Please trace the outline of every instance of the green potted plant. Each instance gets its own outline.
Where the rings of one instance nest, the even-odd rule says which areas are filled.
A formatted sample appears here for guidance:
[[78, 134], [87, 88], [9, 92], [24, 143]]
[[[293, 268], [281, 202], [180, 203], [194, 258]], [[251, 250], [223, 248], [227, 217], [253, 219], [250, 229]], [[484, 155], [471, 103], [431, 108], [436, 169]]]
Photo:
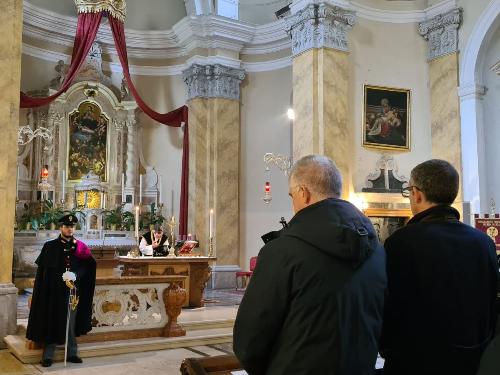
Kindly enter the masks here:
[[39, 214], [37, 214], [37, 207], [35, 202], [31, 202], [29, 203], [25, 203], [23, 207], [24, 211], [20, 217], [19, 222], [18, 228], [21, 230], [31, 230], [32, 226], [32, 220], [35, 220], [37, 224], [38, 222], [37, 218]]
[[156, 224], [163, 224], [165, 218], [156, 208], [155, 202], [150, 205], [150, 211], [147, 211], [142, 214], [140, 220], [141, 228], [148, 228], [152, 230], [151, 227], [155, 225]]
[[46, 229], [50, 228], [52, 230], [56, 230], [58, 221], [63, 215], [64, 211], [50, 200], [44, 200], [42, 203], [42, 212], [40, 216], [40, 222]]
[[135, 218], [133, 213], [128, 211], [124, 211], [122, 217], [124, 218], [122, 219], [123, 225], [125, 230], [133, 231], [134, 229], [135, 222]]
[[105, 227], [108, 227], [112, 230], [117, 230], [117, 228], [121, 228], [123, 223], [123, 218], [124, 214], [123, 209], [124, 205], [122, 204], [113, 209], [103, 211], [104, 217], [104, 221]]

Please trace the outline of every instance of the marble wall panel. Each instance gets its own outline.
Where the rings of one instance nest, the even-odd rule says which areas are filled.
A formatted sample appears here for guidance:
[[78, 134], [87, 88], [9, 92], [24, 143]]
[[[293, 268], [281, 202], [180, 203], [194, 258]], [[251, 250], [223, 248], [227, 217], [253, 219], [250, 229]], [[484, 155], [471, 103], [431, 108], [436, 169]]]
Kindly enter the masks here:
[[[457, 94], [458, 80], [458, 56], [456, 52], [433, 60], [429, 62], [431, 114], [432, 154], [433, 158], [443, 159], [450, 162], [459, 172], [462, 176], [461, 147], [461, 132], [459, 112], [459, 99]], [[456, 201], [462, 201], [462, 190], [460, 186], [460, 190]]]

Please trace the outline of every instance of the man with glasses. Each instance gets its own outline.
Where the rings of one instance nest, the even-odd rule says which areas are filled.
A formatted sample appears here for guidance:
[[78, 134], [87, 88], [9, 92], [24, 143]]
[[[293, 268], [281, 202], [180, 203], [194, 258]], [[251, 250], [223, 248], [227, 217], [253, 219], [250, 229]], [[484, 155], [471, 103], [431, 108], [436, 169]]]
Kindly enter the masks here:
[[377, 355], [377, 345], [381, 329], [386, 282], [384, 253], [370, 221], [350, 203], [340, 198], [342, 186], [341, 175], [332, 160], [324, 156], [310, 155], [297, 161], [290, 172], [289, 191], [295, 215], [279, 237], [268, 242], [260, 251], [258, 262], [239, 308], [234, 328], [233, 341], [234, 352], [249, 375], [261, 374], [279, 375], [287, 374], [373, 374]]
[[420, 164], [412, 170], [408, 188], [401, 189], [403, 196], [409, 198], [411, 208], [414, 215], [407, 225], [397, 231], [385, 241], [387, 260], [388, 292], [386, 302], [380, 352], [385, 358], [384, 375], [426, 375], [435, 374], [472, 375], [476, 373], [481, 354], [491, 338], [496, 320], [495, 301], [498, 272], [494, 243], [487, 235], [459, 221], [459, 212], [451, 206], [457, 195], [459, 187], [459, 176], [454, 167], [446, 161], [433, 159]]

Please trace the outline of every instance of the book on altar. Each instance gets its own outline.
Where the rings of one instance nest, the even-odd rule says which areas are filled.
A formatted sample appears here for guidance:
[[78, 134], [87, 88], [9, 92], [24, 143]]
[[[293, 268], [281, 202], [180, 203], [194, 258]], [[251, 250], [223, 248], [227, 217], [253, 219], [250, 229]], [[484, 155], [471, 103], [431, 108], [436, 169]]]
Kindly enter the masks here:
[[186, 240], [182, 245], [178, 251], [179, 255], [183, 255], [190, 254], [194, 248], [198, 245], [198, 241], [188, 240]]

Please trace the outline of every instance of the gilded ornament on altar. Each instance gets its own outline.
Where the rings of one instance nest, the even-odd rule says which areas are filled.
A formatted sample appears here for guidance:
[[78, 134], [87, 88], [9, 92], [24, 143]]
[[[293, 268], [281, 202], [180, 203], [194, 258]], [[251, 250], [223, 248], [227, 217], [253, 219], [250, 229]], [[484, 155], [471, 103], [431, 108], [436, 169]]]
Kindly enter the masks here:
[[94, 13], [107, 12], [113, 17], [123, 22], [125, 21], [126, 15], [126, 4], [125, 0], [75, 0], [75, 4], [77, 8], [77, 13]]
[[77, 194], [77, 206], [80, 207], [84, 207], [92, 209], [97, 209], [101, 208], [101, 196], [100, 192], [91, 190], [92, 191], [78, 191]]
[[497, 228], [492, 226], [488, 228], [487, 228], [486, 232], [489, 237], [495, 242], [496, 242], [496, 237], [497, 237], [499, 232]]

